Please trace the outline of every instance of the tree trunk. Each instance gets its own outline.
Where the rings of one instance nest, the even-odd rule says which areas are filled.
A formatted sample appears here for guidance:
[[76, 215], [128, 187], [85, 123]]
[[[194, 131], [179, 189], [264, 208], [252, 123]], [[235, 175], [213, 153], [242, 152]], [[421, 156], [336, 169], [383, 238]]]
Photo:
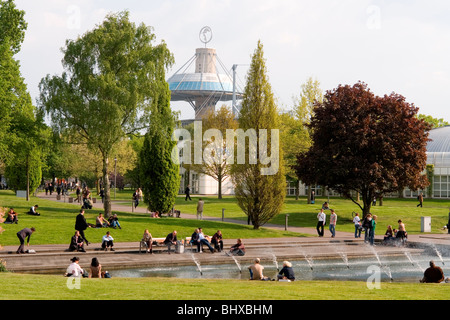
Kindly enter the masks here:
[[104, 216], [107, 220], [111, 215], [111, 204], [110, 187], [108, 169], [108, 162], [109, 164], [108, 156], [103, 156], [103, 167], [102, 169], [103, 173], [103, 177], [104, 197]]
[[26, 201], [29, 201], [30, 199], [30, 194], [29, 196], [30, 190], [30, 176], [29, 170], [30, 172], [29, 159], [29, 153], [27, 153], [26, 164], [26, 172], [27, 176], [26, 180]]
[[311, 204], [312, 188], [310, 184], [308, 187], [308, 191], [307, 204]]
[[217, 178], [218, 184], [218, 199], [222, 199], [222, 176], [220, 175], [219, 174]]
[[365, 218], [370, 212], [370, 211], [372, 204], [373, 199], [373, 195], [371, 192], [367, 191], [363, 191], [361, 194], [361, 196], [363, 203], [363, 218]]

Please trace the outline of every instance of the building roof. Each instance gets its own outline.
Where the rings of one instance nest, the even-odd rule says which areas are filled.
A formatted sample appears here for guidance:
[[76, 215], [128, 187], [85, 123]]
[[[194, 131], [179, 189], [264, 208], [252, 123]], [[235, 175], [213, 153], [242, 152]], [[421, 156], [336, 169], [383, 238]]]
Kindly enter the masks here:
[[428, 142], [427, 147], [427, 164], [433, 164], [438, 167], [450, 167], [450, 126], [445, 126], [443, 127], [437, 128], [430, 131], [429, 138], [432, 140]]
[[437, 128], [430, 131], [429, 136], [429, 137], [432, 140], [428, 142], [427, 147], [427, 152], [449, 152], [450, 154], [450, 126], [446, 126], [438, 128]]
[[[207, 95], [216, 95], [222, 100], [230, 100], [233, 92], [233, 86], [232, 81], [227, 75], [221, 74], [199, 73], [189, 73], [187, 74], [176, 74], [168, 79], [169, 86], [172, 95], [170, 100], [174, 101], [185, 100], [189, 98], [195, 100], [195, 97]], [[241, 92], [235, 92], [240, 98]]]

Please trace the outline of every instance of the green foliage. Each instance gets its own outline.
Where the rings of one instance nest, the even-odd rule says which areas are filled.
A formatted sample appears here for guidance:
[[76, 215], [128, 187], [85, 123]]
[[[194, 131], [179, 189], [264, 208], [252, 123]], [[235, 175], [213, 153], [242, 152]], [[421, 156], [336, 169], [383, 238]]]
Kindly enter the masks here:
[[268, 130], [267, 153], [272, 152], [271, 157], [277, 157], [279, 167], [276, 173], [263, 175], [261, 169], [269, 167], [261, 163], [260, 152], [256, 155], [259, 161], [254, 164], [249, 162], [250, 147], [246, 145], [246, 160], [244, 164], [233, 164], [231, 174], [235, 189], [236, 198], [240, 207], [253, 223], [256, 230], [281, 212], [286, 192], [286, 184], [283, 161], [283, 151], [280, 146], [273, 155], [272, 144], [277, 142], [271, 138], [271, 129], [280, 129], [278, 111], [274, 101], [272, 90], [268, 80], [262, 45], [259, 41], [253, 56], [247, 79], [239, 121], [239, 128], [246, 130], [256, 130], [256, 146], [261, 141], [260, 130]]
[[9, 161], [5, 169], [5, 176], [8, 182], [8, 186], [13, 190], [27, 190], [27, 177], [29, 177], [29, 190], [30, 194], [34, 192], [40, 185], [42, 176], [41, 157], [40, 151], [36, 148], [28, 154], [21, 152], [17, 152], [12, 160], [13, 161]]
[[0, 43], [8, 43], [8, 46], [11, 52], [14, 54], [18, 53], [25, 36], [25, 31], [27, 28], [27, 24], [24, 18], [25, 12], [22, 10], [18, 10], [15, 5], [13, 0], [7, 0], [5, 1], [1, 1], [0, 8]]
[[418, 119], [421, 119], [425, 121], [431, 125], [433, 129], [441, 127], [450, 125], [449, 123], [442, 118], [435, 118], [429, 115], [419, 114], [417, 116]]
[[142, 189], [144, 196], [144, 200], [150, 210], [165, 213], [173, 208], [180, 184], [179, 168], [172, 158], [172, 152], [177, 142], [172, 140], [172, 136], [175, 125], [175, 116], [172, 112], [170, 106], [170, 91], [164, 75], [164, 69], [159, 67], [157, 81], [155, 84], [159, 89], [159, 93], [155, 98], [152, 107], [152, 118], [151, 125], [145, 136], [140, 156], [140, 164]]
[[137, 25], [129, 20], [129, 12], [107, 15], [102, 24], [75, 40], [67, 40], [62, 63], [65, 71], [59, 76], [47, 76], [40, 81], [40, 107], [50, 115], [54, 129], [60, 133], [68, 128], [80, 136], [79, 141], [86, 143], [90, 149], [99, 153], [102, 160], [102, 171], [105, 194], [104, 208], [106, 218], [111, 214], [109, 179], [110, 167], [110, 157], [114, 156], [114, 150], [125, 137], [148, 127], [152, 108], [161, 90], [160, 71], [173, 63], [173, 58], [165, 43], [154, 46], [155, 36], [150, 28], [143, 24]]

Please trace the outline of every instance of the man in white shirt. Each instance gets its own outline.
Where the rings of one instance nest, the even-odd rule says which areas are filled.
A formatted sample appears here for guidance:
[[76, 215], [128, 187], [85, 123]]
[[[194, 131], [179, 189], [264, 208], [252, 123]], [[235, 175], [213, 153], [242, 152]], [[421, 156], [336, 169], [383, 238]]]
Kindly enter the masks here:
[[214, 254], [214, 249], [211, 245], [210, 243], [206, 238], [203, 233], [202, 228], [199, 228], [199, 234], [198, 232], [199, 237], [200, 247], [202, 247], [202, 243], [203, 244], [207, 245], [212, 254], [213, 252]]
[[324, 233], [324, 227], [326, 223], [326, 214], [324, 213], [324, 209], [321, 209], [317, 216], [318, 221], [317, 226], [316, 228], [318, 233], [319, 237], [323, 237]]
[[114, 240], [112, 236], [111, 236], [109, 231], [107, 231], [106, 235], [103, 236], [102, 241], [102, 249], [105, 251], [107, 251], [107, 248], [110, 247], [110, 251], [116, 251], [113, 248], [113, 240]]

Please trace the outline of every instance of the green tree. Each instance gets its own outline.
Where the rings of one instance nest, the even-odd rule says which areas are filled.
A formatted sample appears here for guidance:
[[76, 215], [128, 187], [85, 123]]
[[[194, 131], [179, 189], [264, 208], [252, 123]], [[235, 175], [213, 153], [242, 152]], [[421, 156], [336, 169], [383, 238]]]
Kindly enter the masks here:
[[[239, 128], [250, 134], [249, 143], [245, 148], [246, 154], [244, 164], [237, 161], [232, 165], [231, 174], [235, 187], [236, 198], [239, 206], [253, 223], [256, 230], [281, 212], [286, 192], [286, 184], [283, 161], [283, 152], [279, 144], [279, 135], [280, 122], [271, 87], [268, 79], [262, 44], [260, 40], [253, 55], [247, 78], [247, 82], [244, 92], [242, 106], [239, 119]], [[268, 165], [264, 159], [265, 153], [270, 153], [273, 160]], [[268, 144], [263, 147], [264, 141]], [[277, 170], [272, 170], [278, 165]]]
[[13, 1], [0, 1], [0, 124], [0, 162], [5, 162], [13, 156], [9, 149], [12, 144], [17, 143], [17, 132], [22, 126], [12, 126], [19, 120], [31, 118], [33, 117], [34, 108], [24, 80], [21, 75], [19, 62], [13, 56], [19, 52], [25, 35], [27, 24], [24, 18], [24, 11], [17, 9]]
[[450, 125], [449, 124], [449, 123], [442, 118], [435, 118], [429, 115], [419, 114], [417, 116], [418, 119], [421, 119], [427, 122], [434, 128], [432, 129]]
[[44, 124], [42, 114], [36, 111], [20, 71], [20, 64], [13, 56], [20, 51], [27, 26], [24, 16], [25, 12], [16, 8], [14, 1], [0, 1], [0, 124], [0, 162], [4, 163], [6, 176], [9, 186], [15, 190], [22, 189], [27, 189], [27, 198], [39, 185], [41, 177], [42, 159], [42, 151], [49, 132]]
[[170, 106], [170, 90], [168, 84], [165, 80], [164, 72], [164, 68], [159, 68], [159, 75], [158, 79], [159, 95], [156, 97], [152, 106], [152, 123], [145, 135], [142, 149], [140, 155], [140, 162], [139, 167], [141, 171], [141, 179], [144, 201], [147, 205], [149, 210], [155, 212], [166, 213], [170, 211], [174, 205], [180, 183], [179, 166], [172, 160], [172, 152], [177, 143], [172, 140], [175, 124], [176, 117], [172, 112]]
[[[299, 185], [300, 181], [297, 176], [295, 169], [298, 154], [306, 152], [310, 148], [312, 143], [308, 126], [312, 117], [314, 105], [323, 101], [323, 93], [320, 87], [320, 82], [309, 77], [305, 83], [301, 85], [300, 94], [298, 98], [294, 98], [294, 106], [292, 111], [288, 112], [284, 112], [280, 114], [281, 120], [281, 138], [284, 155], [286, 178], [295, 183], [296, 197], [298, 200], [299, 192]], [[307, 189], [310, 194], [312, 189], [311, 187]], [[308, 200], [309, 202], [311, 197], [309, 194]]]
[[148, 127], [150, 121], [151, 107], [162, 88], [159, 83], [158, 69], [170, 66], [173, 62], [173, 58], [165, 43], [154, 46], [155, 36], [150, 28], [143, 24], [137, 26], [129, 20], [129, 13], [125, 11], [107, 16], [102, 24], [75, 40], [66, 40], [63, 62], [64, 71], [61, 76], [47, 76], [40, 82], [40, 105], [51, 117], [52, 123], [56, 131], [61, 132], [63, 128], [69, 128], [80, 135], [80, 141], [84, 141], [89, 149], [99, 151], [102, 162], [103, 185], [105, 192], [104, 211], [107, 218], [111, 213], [110, 188], [109, 178], [111, 158], [118, 143], [125, 137]]

